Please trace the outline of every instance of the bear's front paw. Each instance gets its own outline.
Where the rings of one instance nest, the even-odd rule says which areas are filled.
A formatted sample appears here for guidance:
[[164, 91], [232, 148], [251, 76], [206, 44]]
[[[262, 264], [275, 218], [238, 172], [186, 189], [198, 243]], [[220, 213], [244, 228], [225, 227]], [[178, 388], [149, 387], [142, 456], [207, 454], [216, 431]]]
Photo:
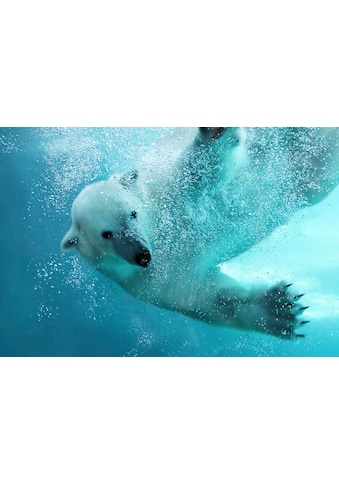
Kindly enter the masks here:
[[262, 318], [257, 322], [258, 326], [258, 330], [269, 334], [288, 339], [306, 336], [302, 333], [296, 333], [296, 330], [308, 322], [302, 318], [302, 314], [308, 307], [302, 306], [300, 299], [304, 294], [293, 294], [290, 289], [292, 285], [281, 282], [266, 290], [260, 300], [260, 307], [264, 310]]

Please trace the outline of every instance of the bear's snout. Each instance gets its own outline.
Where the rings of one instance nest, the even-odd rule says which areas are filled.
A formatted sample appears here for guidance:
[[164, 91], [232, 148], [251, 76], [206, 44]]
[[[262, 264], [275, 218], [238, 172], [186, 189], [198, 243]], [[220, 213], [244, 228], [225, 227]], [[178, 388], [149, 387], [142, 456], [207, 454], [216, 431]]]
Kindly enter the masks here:
[[140, 266], [145, 268], [149, 266], [151, 259], [151, 255], [149, 250], [145, 249], [143, 252], [136, 255], [136, 263]]

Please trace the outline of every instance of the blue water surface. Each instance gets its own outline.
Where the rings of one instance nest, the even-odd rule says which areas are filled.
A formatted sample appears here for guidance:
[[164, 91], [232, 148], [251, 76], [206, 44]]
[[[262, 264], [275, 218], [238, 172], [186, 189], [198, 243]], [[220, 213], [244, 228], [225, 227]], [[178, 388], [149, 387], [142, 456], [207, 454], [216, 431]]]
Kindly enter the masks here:
[[306, 293], [304, 299], [310, 321], [305, 330], [307, 337], [293, 341], [285, 341], [274, 337], [211, 326], [162, 309], [154, 308], [134, 299], [113, 283], [90, 267], [76, 255], [62, 254], [59, 249], [60, 241], [70, 225], [70, 209], [73, 199], [86, 184], [108, 177], [111, 172], [133, 167], [150, 145], [168, 130], [161, 128], [114, 128], [110, 129], [90, 128], [15, 128], [2, 128], [0, 132], [1, 233], [0, 356], [335, 356], [339, 354], [339, 234], [337, 223], [339, 204], [338, 188], [323, 202], [295, 216], [288, 225], [279, 229], [260, 245], [227, 265], [229, 271], [241, 276], [249, 273], [269, 275], [272, 279], [292, 281], [299, 290]]

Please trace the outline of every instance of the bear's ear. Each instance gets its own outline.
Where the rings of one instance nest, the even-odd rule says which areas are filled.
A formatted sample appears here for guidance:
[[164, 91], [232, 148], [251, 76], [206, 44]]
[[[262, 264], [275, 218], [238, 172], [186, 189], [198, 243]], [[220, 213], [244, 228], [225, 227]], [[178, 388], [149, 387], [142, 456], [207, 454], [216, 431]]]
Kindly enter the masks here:
[[131, 187], [137, 180], [139, 175], [137, 170], [130, 170], [122, 175], [120, 179], [120, 183], [125, 187]]
[[76, 248], [78, 242], [78, 238], [76, 236], [72, 236], [70, 232], [68, 232], [64, 237], [61, 242], [61, 243], [60, 247], [62, 251], [66, 252]]
[[202, 127], [200, 128], [199, 129], [199, 133], [201, 140], [203, 144], [206, 144], [211, 141], [215, 140], [222, 134], [225, 129], [225, 128]]

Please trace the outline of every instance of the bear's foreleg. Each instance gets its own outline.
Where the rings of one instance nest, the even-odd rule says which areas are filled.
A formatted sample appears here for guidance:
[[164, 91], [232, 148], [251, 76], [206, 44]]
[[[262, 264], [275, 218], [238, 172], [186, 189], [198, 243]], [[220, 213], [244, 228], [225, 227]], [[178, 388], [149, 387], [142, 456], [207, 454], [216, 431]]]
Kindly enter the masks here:
[[291, 339], [297, 337], [304, 337], [304, 334], [298, 332], [298, 328], [309, 322], [301, 317], [306, 307], [302, 306], [299, 299], [304, 295], [300, 294], [294, 294], [291, 290], [291, 285], [281, 282], [264, 290], [255, 289], [251, 291], [247, 292], [228, 289], [219, 293], [217, 301], [218, 308], [217, 312], [230, 322], [232, 326], [241, 329], [260, 332], [276, 336], [282, 338]]
[[303, 318], [303, 313], [307, 307], [303, 306], [300, 301], [303, 294], [298, 294], [293, 292], [290, 284], [282, 282], [269, 287], [264, 283], [249, 285], [242, 284], [218, 270], [207, 273], [204, 289], [200, 291], [199, 306], [192, 311], [183, 313], [189, 314], [194, 318], [219, 326], [232, 327], [248, 331], [254, 331], [276, 336], [281, 338], [290, 339], [297, 337], [303, 337], [304, 333], [299, 333], [298, 329], [306, 324], [307, 320]]

